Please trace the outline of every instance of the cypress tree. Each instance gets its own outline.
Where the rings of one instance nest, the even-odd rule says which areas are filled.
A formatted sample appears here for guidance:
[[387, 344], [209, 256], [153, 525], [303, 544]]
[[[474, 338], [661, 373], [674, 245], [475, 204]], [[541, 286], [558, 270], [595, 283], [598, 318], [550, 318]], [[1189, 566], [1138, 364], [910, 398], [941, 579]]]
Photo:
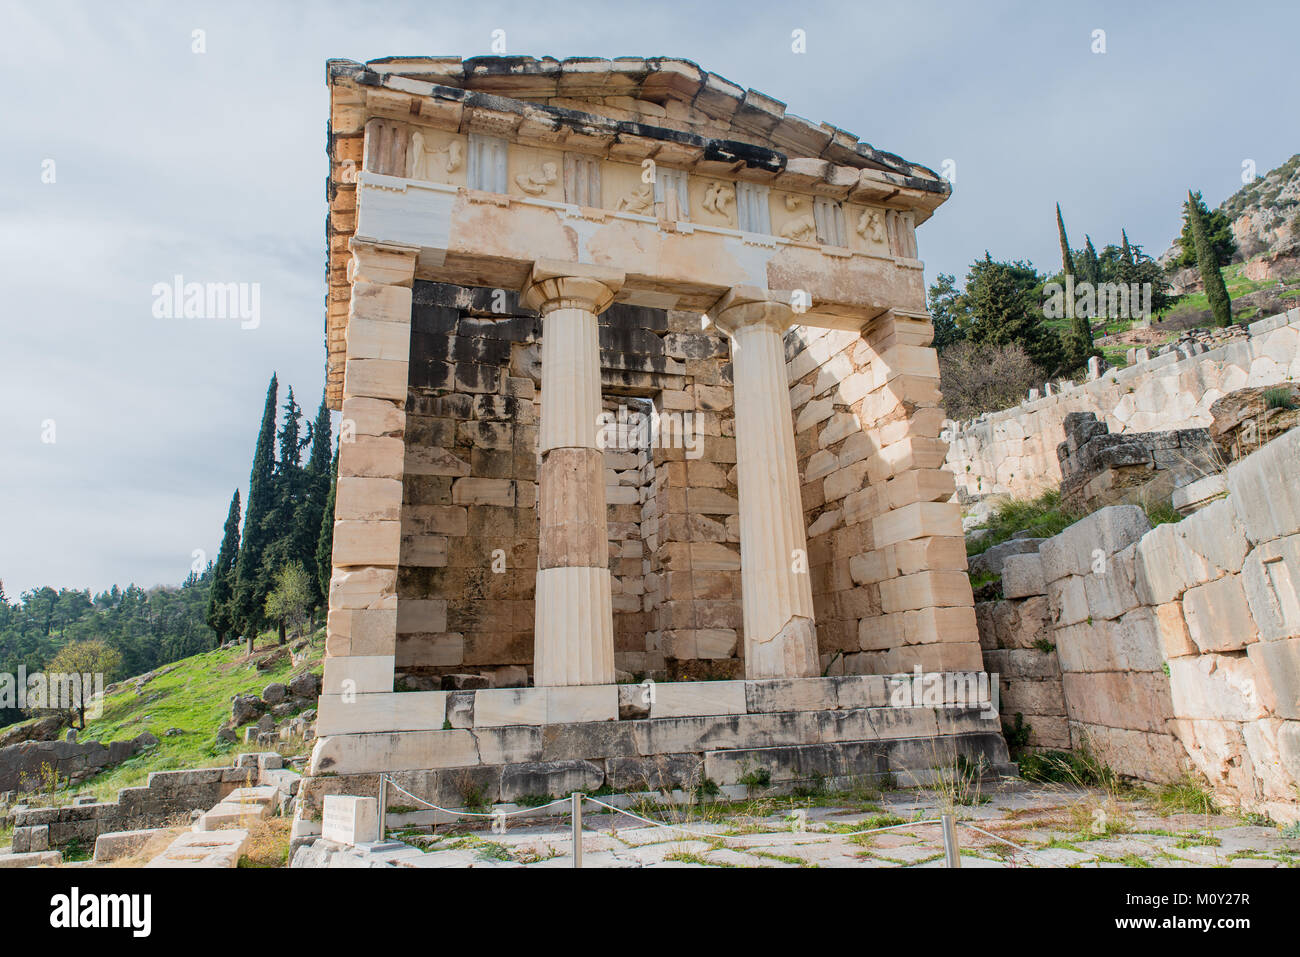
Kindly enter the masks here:
[[1058, 227], [1058, 235], [1061, 251], [1064, 275], [1075, 275], [1075, 269], [1069, 246], [1059, 202], [1056, 205], [1056, 212]]
[[329, 587], [332, 574], [332, 544], [337, 484], [338, 456], [337, 445], [330, 471], [330, 483], [323, 511], [316, 549], [316, 565], [318, 582], [321, 594], [328, 600]]
[[[1203, 228], [1214, 252], [1214, 260], [1218, 266], [1227, 265], [1239, 249], [1232, 229], [1232, 221], [1222, 209], [1210, 210], [1204, 202], [1200, 192], [1192, 192], [1192, 196], [1200, 216]], [[1185, 268], [1195, 266], [1199, 268], [1200, 260], [1190, 219], [1185, 218], [1179, 241], [1180, 255], [1174, 262], [1177, 266]]]
[[1085, 235], [1085, 247], [1082, 266], [1080, 272], [1082, 279], [1094, 284], [1098, 283], [1100, 278], [1100, 266], [1098, 256], [1089, 236]]
[[1135, 266], [1135, 261], [1132, 249], [1127, 237], [1126, 232], [1123, 228], [1121, 232], [1122, 237], [1121, 256], [1125, 265], [1131, 268]]
[[271, 586], [271, 575], [264, 565], [265, 552], [272, 539], [271, 521], [274, 517], [276, 497], [274, 444], [278, 381], [274, 373], [268, 388], [250, 475], [249, 494], [237, 567], [233, 618], [237, 627], [243, 630], [249, 642], [250, 652], [257, 633], [265, 623], [265, 600]]
[[[332, 428], [329, 410], [323, 393], [317, 415], [310, 429], [311, 450], [304, 473], [304, 497], [294, 518], [295, 536], [298, 552], [295, 558], [308, 570], [317, 566], [322, 523], [327, 501], [331, 495], [332, 475], [331, 451], [332, 441]], [[327, 589], [320, 589], [319, 575], [308, 575], [312, 608], [318, 607], [327, 596]]]
[[1210, 307], [1217, 325], [1226, 327], [1232, 323], [1231, 304], [1219, 266], [1218, 258], [1214, 245], [1208, 232], [1198, 196], [1189, 191], [1189, 197], [1186, 206], [1187, 215], [1195, 245], [1198, 266]]
[[[1068, 312], [1071, 322], [1070, 332], [1064, 336], [1064, 361], [1067, 368], [1077, 368], [1084, 364], [1093, 351], [1093, 342], [1090, 318], [1078, 314], [1071, 297], [1067, 295], [1066, 299]], [[1057, 203], [1058, 240], [1060, 245], [1064, 272], [1067, 277], [1076, 275], [1075, 263], [1070, 249], [1059, 203]], [[1091, 243], [1089, 239], [1087, 248], [1091, 249]], [[1095, 261], [1095, 250], [1092, 255]]]
[[306, 443], [302, 436], [302, 413], [290, 386], [282, 411], [282, 424], [277, 434], [279, 452], [274, 474], [275, 502], [272, 515], [269, 519], [269, 540], [263, 559], [264, 571], [268, 577], [274, 579], [285, 565], [302, 559], [314, 546], [315, 528], [310, 529], [305, 541], [298, 523], [298, 513], [305, 496], [305, 473], [301, 463], [301, 453]]
[[237, 488], [232, 497], [224, 527], [224, 532], [216, 564], [213, 568], [213, 576], [206, 619], [209, 625], [215, 631], [218, 646], [224, 642], [225, 636], [234, 626], [231, 603], [235, 584], [235, 573], [240, 543], [240, 517], [241, 507], [239, 490]]

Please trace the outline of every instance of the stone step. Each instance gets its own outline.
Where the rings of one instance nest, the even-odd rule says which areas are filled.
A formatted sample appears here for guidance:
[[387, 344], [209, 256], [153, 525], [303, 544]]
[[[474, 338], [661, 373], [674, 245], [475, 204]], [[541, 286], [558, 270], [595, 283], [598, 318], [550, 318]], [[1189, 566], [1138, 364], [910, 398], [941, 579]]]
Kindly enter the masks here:
[[203, 814], [193, 826], [193, 831], [213, 831], [228, 827], [248, 827], [253, 823], [271, 816], [280, 799], [280, 791], [276, 786], [263, 785], [237, 788], [211, 809]]
[[181, 835], [164, 851], [146, 864], [147, 868], [191, 868], [235, 868], [250, 840], [249, 831], [242, 829], [227, 829], [214, 832], [188, 832]]

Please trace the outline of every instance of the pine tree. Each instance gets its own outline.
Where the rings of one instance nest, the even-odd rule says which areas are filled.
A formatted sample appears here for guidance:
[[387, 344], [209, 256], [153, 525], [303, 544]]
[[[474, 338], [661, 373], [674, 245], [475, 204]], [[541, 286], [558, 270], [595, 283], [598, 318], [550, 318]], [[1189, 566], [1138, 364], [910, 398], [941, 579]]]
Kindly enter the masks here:
[[1046, 379], [1062, 372], [1062, 351], [1060, 338], [1045, 324], [1041, 306], [1043, 277], [1027, 262], [994, 262], [987, 250], [984, 259], [975, 262], [967, 275], [963, 299], [969, 310], [970, 319], [967, 328], [967, 337], [977, 343], [1020, 344], [1040, 368]]
[[206, 619], [208, 624], [215, 631], [217, 645], [223, 644], [226, 635], [234, 626], [231, 603], [235, 585], [235, 575], [240, 543], [240, 494], [237, 488], [232, 497], [217, 561], [213, 569], [213, 577]]
[[1197, 263], [1211, 310], [1217, 325], [1226, 327], [1232, 323], [1231, 304], [1220, 269], [1216, 251], [1209, 233], [1198, 194], [1190, 193], [1185, 209], [1197, 255]]
[[275, 462], [274, 445], [278, 381], [274, 373], [268, 388], [250, 476], [248, 500], [238, 561], [236, 565], [236, 579], [233, 620], [247, 637], [251, 651], [253, 641], [265, 622], [265, 599], [271, 587], [271, 570], [264, 568], [265, 553], [272, 540], [271, 522], [274, 517], [276, 501]]
[[320, 526], [315, 557], [318, 582], [321, 594], [328, 600], [330, 582], [332, 575], [332, 544], [335, 509], [339, 455], [337, 445], [330, 471], [331, 479]]

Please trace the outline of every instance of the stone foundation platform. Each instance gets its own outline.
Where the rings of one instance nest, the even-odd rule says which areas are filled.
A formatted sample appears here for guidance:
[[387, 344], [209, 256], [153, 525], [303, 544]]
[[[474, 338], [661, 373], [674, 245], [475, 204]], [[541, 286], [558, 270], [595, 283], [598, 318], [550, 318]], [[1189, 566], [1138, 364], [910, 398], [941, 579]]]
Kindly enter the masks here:
[[[929, 783], [931, 770], [952, 765], [959, 755], [996, 773], [1013, 773], [996, 716], [951, 700], [900, 706], [896, 679], [883, 676], [828, 677], [357, 695], [351, 704], [321, 702], [321, 733], [300, 792], [299, 833], [310, 833], [326, 794], [377, 795], [379, 771], [389, 771], [392, 782], [419, 798], [449, 809], [571, 793], [691, 789], [708, 780], [721, 787], [757, 781], [776, 789], [809, 782], [878, 782], [890, 776], [901, 787]], [[405, 725], [408, 730], [331, 732], [349, 718], [355, 727]], [[410, 798], [390, 791], [389, 806], [411, 805]]]

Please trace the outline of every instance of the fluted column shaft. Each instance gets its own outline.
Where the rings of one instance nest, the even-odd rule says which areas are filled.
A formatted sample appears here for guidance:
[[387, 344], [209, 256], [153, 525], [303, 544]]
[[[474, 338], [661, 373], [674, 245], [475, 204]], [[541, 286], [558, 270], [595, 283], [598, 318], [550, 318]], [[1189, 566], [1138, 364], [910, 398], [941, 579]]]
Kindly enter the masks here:
[[730, 296], [722, 303], [715, 322], [731, 336], [737, 445], [741, 568], [746, 676], [750, 678], [805, 677], [819, 674], [813, 606], [782, 335], [794, 316], [788, 304], [768, 300], [737, 302]]
[[[523, 302], [542, 313], [542, 408], [539, 429], [539, 557], [535, 596], [534, 683], [537, 687], [614, 683], [612, 610], [603, 455], [597, 444], [601, 407], [601, 384], [597, 316], [609, 305], [622, 282], [622, 273], [566, 264], [537, 264], [523, 291]], [[566, 274], [566, 270], [581, 270], [580, 275]]]

